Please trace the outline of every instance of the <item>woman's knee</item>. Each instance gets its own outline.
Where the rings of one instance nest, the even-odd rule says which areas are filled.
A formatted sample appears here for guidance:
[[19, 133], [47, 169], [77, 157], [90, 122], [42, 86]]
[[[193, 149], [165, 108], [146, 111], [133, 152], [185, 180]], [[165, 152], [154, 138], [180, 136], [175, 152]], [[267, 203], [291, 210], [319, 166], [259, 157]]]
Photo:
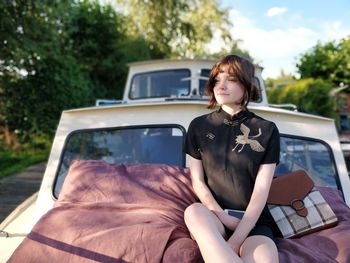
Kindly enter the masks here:
[[184, 218], [186, 225], [191, 225], [199, 223], [200, 219], [204, 217], [208, 212], [208, 210], [203, 204], [199, 203], [193, 203], [185, 209], [184, 216]]
[[258, 236], [251, 236], [246, 239], [242, 245], [240, 253], [242, 258], [244, 262], [255, 262], [278, 263], [278, 253], [277, 248], [273, 240], [265, 236], [256, 235]]

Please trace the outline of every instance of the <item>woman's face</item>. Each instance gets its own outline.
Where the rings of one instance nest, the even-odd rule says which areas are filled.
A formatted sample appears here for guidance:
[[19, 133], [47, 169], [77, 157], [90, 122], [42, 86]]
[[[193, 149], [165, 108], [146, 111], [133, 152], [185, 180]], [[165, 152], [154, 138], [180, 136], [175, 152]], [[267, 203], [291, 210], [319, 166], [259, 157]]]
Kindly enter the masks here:
[[220, 71], [216, 78], [216, 83], [214, 87], [214, 95], [216, 100], [219, 105], [223, 105], [233, 107], [237, 107], [241, 102], [242, 98], [244, 94], [244, 89], [243, 85], [231, 74], [231, 76], [228, 71], [229, 67], [227, 66], [223, 66]]

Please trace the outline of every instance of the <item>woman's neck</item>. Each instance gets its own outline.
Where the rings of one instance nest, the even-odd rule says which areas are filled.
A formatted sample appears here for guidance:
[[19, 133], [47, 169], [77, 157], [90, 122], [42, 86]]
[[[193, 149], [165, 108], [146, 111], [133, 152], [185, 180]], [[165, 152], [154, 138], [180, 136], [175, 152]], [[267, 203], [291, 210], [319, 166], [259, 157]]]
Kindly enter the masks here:
[[230, 106], [226, 105], [222, 105], [221, 107], [224, 111], [232, 116], [240, 112], [242, 109], [240, 105]]

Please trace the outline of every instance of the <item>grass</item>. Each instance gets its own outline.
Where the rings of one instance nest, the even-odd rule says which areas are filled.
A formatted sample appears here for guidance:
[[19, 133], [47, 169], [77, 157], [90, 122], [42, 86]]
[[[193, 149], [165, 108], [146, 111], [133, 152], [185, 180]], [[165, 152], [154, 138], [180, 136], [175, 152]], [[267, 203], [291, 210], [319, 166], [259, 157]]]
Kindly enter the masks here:
[[48, 160], [49, 150], [43, 150], [37, 151], [29, 150], [20, 152], [16, 152], [9, 150], [5, 150], [1, 149], [0, 156], [0, 178], [2, 178], [16, 173], [21, 171], [31, 165]]

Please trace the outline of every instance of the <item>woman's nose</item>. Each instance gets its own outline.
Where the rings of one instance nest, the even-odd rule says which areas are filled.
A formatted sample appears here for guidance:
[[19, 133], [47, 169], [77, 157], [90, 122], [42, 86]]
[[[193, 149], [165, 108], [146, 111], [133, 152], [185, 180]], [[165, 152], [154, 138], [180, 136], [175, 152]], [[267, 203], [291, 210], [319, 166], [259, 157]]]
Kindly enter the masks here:
[[225, 80], [221, 80], [217, 83], [217, 87], [220, 89], [226, 89], [226, 81]]

